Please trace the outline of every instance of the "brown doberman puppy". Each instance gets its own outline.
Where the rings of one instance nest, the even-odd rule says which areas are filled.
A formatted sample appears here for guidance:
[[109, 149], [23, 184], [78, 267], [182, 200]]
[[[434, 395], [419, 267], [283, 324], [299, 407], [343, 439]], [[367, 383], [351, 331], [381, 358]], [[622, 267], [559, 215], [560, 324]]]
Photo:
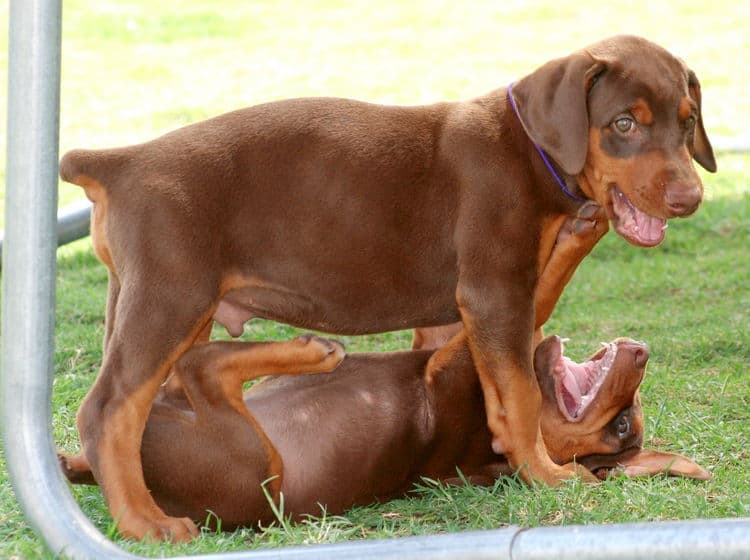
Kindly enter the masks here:
[[[181, 378], [184, 394], [161, 392], [152, 409], [141, 445], [146, 486], [166, 513], [205, 522], [211, 511], [226, 529], [271, 522], [274, 515], [262, 487], [272, 478], [283, 494], [284, 514], [338, 514], [353, 506], [388, 499], [409, 490], [422, 477], [458, 483], [457, 467], [470, 483], [492, 485], [498, 476], [514, 472], [505, 457], [493, 453], [484, 410], [482, 391], [465, 338], [461, 335], [452, 340], [448, 353], [420, 351], [348, 355], [333, 373], [322, 375], [281, 375], [259, 382], [242, 396], [242, 383], [262, 375], [312, 373], [331, 370], [344, 358], [343, 348], [334, 341], [306, 336], [287, 342], [257, 343], [214, 342], [195, 346], [178, 361], [174, 371]], [[562, 340], [553, 335], [536, 347], [535, 368], [542, 395], [542, 432], [551, 457], [561, 465], [574, 459], [603, 477], [612, 469], [631, 475], [662, 472], [702, 479], [711, 478], [705, 470], [682, 456], [643, 449], [643, 417], [638, 392], [648, 358], [647, 346], [629, 339], [616, 339], [580, 365], [563, 356]], [[72, 482], [95, 483], [89, 470], [75, 471], [76, 462], [63, 459], [64, 472]], [[283, 467], [271, 459], [278, 453], [283, 459]], [[268, 490], [278, 503], [280, 496]]]
[[462, 319], [482, 386], [494, 451], [503, 452], [524, 478], [553, 484], [573, 473], [550, 460], [540, 429], [541, 396], [532, 366], [532, 341], [535, 324], [534, 293], [562, 221], [590, 198], [604, 207], [616, 231], [632, 243], [651, 247], [661, 240], [666, 219], [692, 214], [702, 199], [702, 186], [691, 159], [715, 171], [714, 157], [701, 120], [699, 81], [683, 62], [645, 39], [620, 35], [548, 63], [515, 84], [468, 101], [413, 107], [382, 106], [341, 99], [296, 99], [250, 107], [186, 127], [146, 143], [118, 149], [68, 152], [60, 163], [62, 179], [82, 186], [93, 203], [92, 235], [95, 252], [110, 270], [102, 370], [77, 415], [83, 450], [124, 536], [186, 539], [197, 530], [189, 520], [165, 516], [148, 493], [140, 466], [141, 438], [154, 397], [178, 358], [198, 340], [206, 340], [213, 318], [238, 335], [245, 321], [256, 316], [333, 333], [364, 333], [442, 325]]

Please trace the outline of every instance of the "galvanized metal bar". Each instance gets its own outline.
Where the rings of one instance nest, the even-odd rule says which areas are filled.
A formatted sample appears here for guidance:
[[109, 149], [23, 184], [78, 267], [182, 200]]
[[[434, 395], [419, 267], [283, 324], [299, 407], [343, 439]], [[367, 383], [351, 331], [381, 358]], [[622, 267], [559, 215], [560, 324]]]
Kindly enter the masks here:
[[703, 560], [747, 560], [750, 556], [750, 518], [730, 519], [578, 526], [536, 528], [520, 532], [514, 541], [511, 552], [512, 560], [545, 560], [552, 558], [559, 560]]
[[[90, 225], [91, 209], [92, 205], [86, 199], [66, 206], [59, 210], [57, 215], [56, 232], [56, 243], [58, 247], [72, 242], [87, 236], [89, 233]], [[5, 230], [0, 233], [0, 256], [1, 258], [5, 237]]]
[[3, 255], [2, 370], [0, 377], [0, 405], [2, 409], [2, 431], [7, 468], [18, 500], [30, 525], [52, 550], [59, 552], [74, 549], [77, 557], [118, 557], [120, 550], [104, 538], [82, 514], [67, 490], [56, 461], [51, 434], [51, 389], [54, 341], [56, 217], [61, 23], [61, 0], [13, 0], [10, 5], [7, 135], [7, 171], [5, 251]]
[[90, 232], [91, 204], [87, 199], [71, 204], [63, 208], [58, 212], [56, 228], [57, 244], [58, 247], [72, 242], [87, 236]]
[[328, 545], [299, 546], [265, 550], [181, 557], [177, 560], [363, 560], [510, 560], [511, 542], [519, 529], [511, 528], [486, 531], [475, 531], [427, 536], [397, 538], [393, 539], [350, 542]]

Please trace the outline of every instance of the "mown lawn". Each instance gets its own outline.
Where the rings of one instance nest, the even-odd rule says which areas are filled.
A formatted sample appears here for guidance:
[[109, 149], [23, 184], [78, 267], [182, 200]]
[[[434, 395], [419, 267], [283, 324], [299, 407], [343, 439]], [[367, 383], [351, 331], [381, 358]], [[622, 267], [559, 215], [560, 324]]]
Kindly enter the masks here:
[[[741, 62], [750, 56], [750, 6], [726, 2], [707, 4], [691, 0], [661, 3], [615, 1], [610, 3], [472, 2], [470, 6], [446, 2], [378, 3], [214, 0], [102, 1], [65, 0], [64, 16], [61, 148], [113, 146], [145, 140], [173, 128], [244, 105], [279, 98], [306, 95], [337, 95], [391, 103], [416, 103], [469, 97], [503, 85], [546, 61], [610, 34], [624, 31], [644, 35], [672, 49], [689, 63], [702, 80], [706, 123], [711, 137], [743, 135], [750, 124], [749, 78]], [[637, 250], [610, 234], [579, 269], [548, 325], [547, 332], [570, 337], [569, 353], [580, 360], [601, 342], [624, 334], [651, 343], [652, 359], [642, 392], [647, 420], [648, 444], [691, 456], [716, 475], [708, 484], [674, 479], [614, 480], [595, 487], [572, 482], [559, 489], [530, 489], [510, 478], [490, 489], [437, 487], [426, 482], [413, 497], [296, 524], [278, 523], [266, 530], [204, 535], [193, 544], [180, 546], [122, 543], [128, 550], [146, 555], [206, 552], [521, 525], [596, 523], [750, 515], [750, 394], [748, 314], [750, 298], [750, 156], [720, 154], [718, 175], [704, 175], [708, 200], [694, 218], [672, 222], [665, 244], [653, 250]], [[76, 449], [74, 414], [100, 364], [106, 275], [84, 240], [59, 251], [54, 435], [61, 448]], [[0, 557], [39, 558], [44, 549], [22, 519], [0, 459]], [[85, 512], [105, 532], [114, 536], [111, 522], [98, 489], [76, 488], [74, 493]], [[406, 348], [409, 332], [345, 339], [348, 351]], [[298, 331], [260, 320], [246, 326], [247, 339], [284, 339]], [[0, 42], [6, 43], [7, 1], [0, 0]], [[79, 189], [65, 185], [60, 190], [63, 203], [80, 196]], [[7, 51], [0, 49], [0, 78], [7, 72]], [[5, 137], [1, 135], [0, 166], [4, 177]], [[0, 106], [5, 106], [5, 88], [0, 88]]]

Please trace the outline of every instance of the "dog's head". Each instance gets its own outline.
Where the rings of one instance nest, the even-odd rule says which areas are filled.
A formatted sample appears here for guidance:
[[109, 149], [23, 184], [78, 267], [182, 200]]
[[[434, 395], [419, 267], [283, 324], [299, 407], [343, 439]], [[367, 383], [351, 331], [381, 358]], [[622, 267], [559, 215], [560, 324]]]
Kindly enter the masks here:
[[536, 349], [534, 363], [543, 399], [541, 421], [545, 442], [551, 457], [561, 465], [575, 460], [600, 476], [604, 476], [614, 469], [629, 475], [664, 473], [706, 480], [711, 476], [707, 471], [683, 456], [643, 449], [644, 421], [639, 395], [639, 387], [644, 375], [649, 355], [648, 347], [643, 343], [623, 337], [606, 344], [586, 361], [578, 364], [563, 355], [563, 340], [555, 335], [545, 339]]
[[715, 172], [716, 166], [713, 151], [703, 125], [700, 84], [695, 74], [681, 61], [662, 48], [644, 39], [630, 36], [616, 36], [590, 46], [567, 57], [551, 61], [515, 84], [513, 92], [527, 134], [550, 155], [564, 173], [576, 177], [582, 192], [605, 208], [615, 231], [635, 246], [655, 246], [663, 240], [667, 219], [692, 215], [703, 199], [703, 186], [692, 162], [693, 158], [708, 171]]

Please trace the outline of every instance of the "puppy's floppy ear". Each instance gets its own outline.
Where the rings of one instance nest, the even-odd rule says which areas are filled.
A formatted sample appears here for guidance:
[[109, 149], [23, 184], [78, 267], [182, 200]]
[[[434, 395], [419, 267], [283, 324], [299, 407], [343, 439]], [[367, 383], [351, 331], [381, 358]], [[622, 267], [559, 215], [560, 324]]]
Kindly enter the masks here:
[[577, 175], [582, 171], [587, 154], [589, 125], [587, 101], [587, 94], [595, 79], [606, 67], [603, 61], [595, 59], [586, 51], [580, 51], [567, 57], [550, 61], [531, 74], [518, 81], [513, 87], [513, 94], [527, 134], [569, 175]]
[[698, 115], [694, 135], [693, 146], [694, 152], [693, 156], [696, 161], [709, 172], [717, 172], [717, 167], [712, 147], [705, 131], [702, 117], [701, 98], [701, 91], [700, 84], [696, 75], [692, 70], [688, 70], [688, 90], [691, 97], [696, 103], [698, 107]]
[[617, 465], [613, 470], [617, 473], [621, 473], [628, 477], [649, 476], [660, 474], [691, 478], [704, 481], [710, 480], [713, 476], [708, 471], [692, 461], [681, 455], [653, 450], [642, 450], [626, 458], [621, 458], [617, 461]]

